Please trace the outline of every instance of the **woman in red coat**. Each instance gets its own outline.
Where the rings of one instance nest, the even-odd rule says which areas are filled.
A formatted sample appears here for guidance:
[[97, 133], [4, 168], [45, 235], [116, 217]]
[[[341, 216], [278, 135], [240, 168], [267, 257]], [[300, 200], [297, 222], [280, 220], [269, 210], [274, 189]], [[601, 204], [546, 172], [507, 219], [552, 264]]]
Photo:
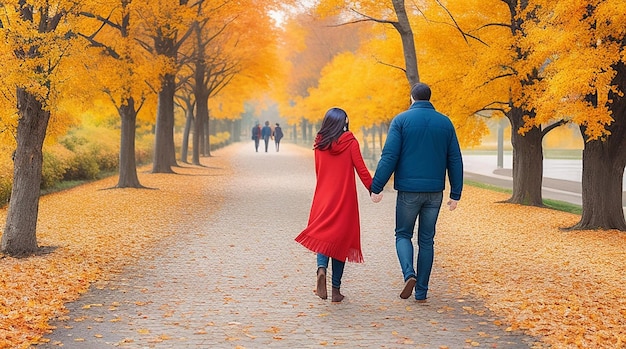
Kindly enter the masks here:
[[316, 176], [317, 182], [307, 227], [296, 237], [296, 241], [317, 254], [317, 281], [316, 294], [323, 299], [327, 299], [326, 272], [330, 258], [332, 258], [332, 302], [341, 302], [344, 297], [340, 292], [341, 279], [346, 260], [352, 262], [363, 262], [360, 240], [360, 224], [355, 175], [355, 169], [362, 183], [369, 191], [372, 181], [372, 177], [363, 160], [358, 142], [353, 133], [348, 130], [348, 118], [346, 112], [339, 108], [331, 108], [325, 115], [314, 143]]

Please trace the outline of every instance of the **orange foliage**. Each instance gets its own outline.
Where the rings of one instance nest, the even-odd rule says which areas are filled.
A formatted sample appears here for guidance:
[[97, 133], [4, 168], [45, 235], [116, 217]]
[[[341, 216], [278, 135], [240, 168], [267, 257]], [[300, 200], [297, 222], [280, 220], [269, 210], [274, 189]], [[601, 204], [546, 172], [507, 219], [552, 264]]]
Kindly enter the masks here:
[[[333, 105], [318, 106], [327, 101], [323, 101], [311, 98], [312, 105], [306, 104], [305, 100], [309, 97], [311, 90], [319, 87], [322, 71], [337, 55], [348, 52], [355, 52], [368, 33], [366, 25], [341, 25], [341, 20], [337, 18], [328, 18], [324, 19], [316, 18], [308, 13], [300, 13], [287, 21], [282, 34], [282, 41], [279, 52], [284, 58], [284, 63], [281, 68], [284, 79], [278, 82], [276, 87], [280, 92], [276, 93], [276, 97], [279, 103], [281, 114], [289, 120], [289, 124], [297, 124], [303, 116], [313, 122], [324, 116], [318, 111], [327, 109]], [[330, 100], [332, 91], [323, 92]], [[348, 87], [344, 86], [344, 93], [349, 91]], [[317, 106], [315, 110], [309, 110], [313, 105]]]
[[[541, 80], [527, 87], [529, 93], [540, 117], [533, 120], [531, 126], [545, 122], [551, 118], [565, 118], [585, 128], [585, 137], [589, 140], [602, 139], [610, 134], [606, 128], [617, 119], [621, 119], [622, 115], [612, 115], [606, 104], [614, 102], [609, 99], [610, 92], [624, 93], [625, 86], [611, 86], [612, 79], [618, 74], [617, 64], [626, 64], [626, 30], [624, 24], [626, 20], [626, 1], [602, 1], [594, 0], [580, 1], [570, 0], [554, 2], [543, 0], [534, 0], [534, 7], [529, 8], [537, 19], [535, 25], [528, 25], [529, 38], [522, 42], [533, 60], [544, 63], [541, 72]], [[594, 96], [595, 104], [589, 100], [589, 96]]]
[[[40, 204], [38, 231], [39, 244], [49, 252], [23, 260], [0, 256], [0, 348], [25, 348], [36, 341], [49, 329], [48, 320], [65, 312], [64, 303], [75, 300], [93, 284], [97, 287], [99, 282], [140, 258], [162, 239], [181, 229], [179, 221], [172, 221], [170, 217], [191, 214], [185, 211], [190, 200], [203, 207], [201, 211], [209, 213], [218, 208], [221, 201], [218, 188], [228, 175], [217, 176], [210, 181], [212, 189], [206, 187], [207, 182], [203, 180], [189, 182], [189, 178], [204, 178], [209, 173], [215, 176], [215, 168], [228, 169], [225, 158], [211, 158], [212, 167], [190, 167], [176, 168], [180, 174], [192, 174], [192, 177], [163, 174], [149, 174], [140, 170], [139, 177], [144, 185], [159, 190], [139, 189], [124, 189], [102, 190], [114, 186], [116, 178], [110, 178], [62, 192], [41, 197]], [[6, 210], [0, 210], [0, 221], [6, 221]]]
[[[575, 224], [578, 216], [548, 209], [499, 203], [508, 195], [472, 187], [466, 187], [461, 205], [453, 213], [443, 208], [438, 227], [436, 268], [449, 283], [460, 286], [465, 295], [480, 298], [512, 330], [523, 330], [533, 335], [542, 337], [544, 342], [560, 348], [618, 348], [626, 342], [626, 303], [623, 298], [623, 276], [626, 271], [626, 257], [623, 252], [626, 236], [618, 231], [563, 231], [559, 228]], [[0, 347], [24, 347], [37, 340], [48, 328], [47, 320], [64, 312], [63, 303], [74, 300], [92, 284], [96, 287], [110, 275], [142, 258], [162, 239], [182, 229], [181, 224], [195, 225], [192, 219], [171, 221], [169, 217], [192, 214], [188, 207], [210, 214], [219, 208], [221, 200], [219, 193], [232, 175], [226, 157], [211, 158], [211, 168], [191, 167], [177, 169], [186, 176], [140, 173], [142, 183], [160, 190], [99, 190], [115, 184], [112, 178], [41, 198], [40, 244], [55, 248], [54, 252], [22, 260], [0, 257]], [[203, 180], [211, 172], [211, 181]]]
[[[269, 4], [265, 2], [253, 1], [239, 1], [224, 9], [224, 15], [205, 15], [209, 20], [205, 26], [206, 36], [210, 37], [217, 33], [221, 33], [209, 42], [205, 54], [215, 66], [208, 71], [209, 75], [206, 79], [210, 88], [215, 89], [211, 94], [209, 104], [211, 117], [221, 119], [237, 119], [244, 111], [244, 101], [253, 100], [263, 100], [271, 82], [279, 80], [281, 61], [277, 49], [278, 42], [277, 31], [266, 9]], [[229, 67], [227, 71], [222, 73], [220, 62]]]
[[438, 261], [450, 277], [455, 279], [467, 293], [485, 300], [486, 306], [498, 315], [506, 317], [512, 330], [522, 329], [532, 335], [543, 337], [545, 342], [559, 348], [619, 348], [626, 344], [626, 303], [624, 299], [623, 276], [626, 272], [626, 256], [623, 251], [626, 241], [626, 235], [618, 231], [565, 231], [560, 228], [575, 225], [580, 216], [543, 208], [498, 203], [508, 198], [508, 194], [491, 192], [473, 187], [465, 187], [462, 203], [455, 212], [442, 210], [436, 239]]

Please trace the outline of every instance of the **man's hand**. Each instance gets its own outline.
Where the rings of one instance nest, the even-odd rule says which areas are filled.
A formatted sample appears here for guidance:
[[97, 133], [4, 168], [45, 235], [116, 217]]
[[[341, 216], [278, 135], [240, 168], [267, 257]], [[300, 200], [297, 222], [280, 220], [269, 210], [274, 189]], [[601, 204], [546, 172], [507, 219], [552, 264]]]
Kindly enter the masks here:
[[450, 199], [447, 203], [448, 207], [449, 205], [449, 210], [452, 211], [457, 208], [458, 200]]
[[377, 203], [381, 201], [383, 197], [382, 191], [381, 193], [377, 194], [373, 193], [371, 193], [371, 200], [375, 203]]

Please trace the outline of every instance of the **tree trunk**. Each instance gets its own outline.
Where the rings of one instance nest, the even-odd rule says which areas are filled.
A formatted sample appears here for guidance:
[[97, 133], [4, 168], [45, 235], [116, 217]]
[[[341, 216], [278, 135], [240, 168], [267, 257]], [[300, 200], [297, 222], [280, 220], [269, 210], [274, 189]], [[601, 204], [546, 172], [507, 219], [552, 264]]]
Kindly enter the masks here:
[[208, 97], [200, 95], [197, 90], [195, 90], [196, 98], [196, 119], [194, 131], [197, 132], [198, 138], [194, 133], [194, 146], [198, 145], [197, 146], [198, 151], [194, 151], [193, 165], [200, 165], [200, 154], [206, 155], [206, 146], [205, 137], [209, 137], [206, 133], [205, 124], [208, 118]]
[[[571, 229], [613, 229], [626, 230], [626, 223], [624, 217], [622, 198], [622, 184], [624, 169], [624, 155], [616, 153], [617, 149], [612, 149], [608, 142], [597, 141], [586, 142], [583, 153], [582, 198], [582, 211], [581, 220]], [[625, 138], [626, 134], [622, 133], [620, 137]], [[611, 138], [619, 136], [612, 133]]]
[[302, 137], [303, 141], [307, 141], [308, 140], [307, 133], [307, 120], [303, 118], [301, 120], [301, 127], [303, 136]]
[[201, 148], [200, 150], [201, 143], [202, 133], [202, 123], [198, 116], [196, 115], [193, 122], [193, 128], [192, 151], [192, 164], [196, 164], [196, 165], [200, 164], [200, 156]]
[[376, 125], [373, 125], [371, 129], [372, 131], [372, 159], [375, 159], [376, 157]]
[[382, 149], [384, 145], [383, 138], [385, 124], [383, 123], [382, 122], [378, 128], [379, 134], [378, 132], [379, 140], [379, 149], [381, 149], [381, 151], [379, 155], [382, 154]]
[[536, 206], [543, 206], [542, 193], [543, 164], [542, 141], [542, 133], [541, 129], [535, 127], [522, 136], [517, 131], [523, 124], [523, 111], [517, 107], [513, 107], [507, 114], [512, 126], [511, 129], [511, 139], [513, 150], [513, 162], [512, 166], [513, 186], [513, 192], [511, 198], [507, 202], [525, 205]]
[[50, 116], [49, 112], [44, 110], [41, 103], [36, 97], [19, 87], [17, 93], [17, 99], [19, 118], [17, 133], [17, 146], [14, 159], [14, 176], [5, 229], [1, 241], [1, 251], [9, 256], [22, 257], [36, 253], [38, 249], [36, 234], [43, 157], [42, 149]]
[[405, 73], [410, 86], [411, 87], [420, 81], [418, 70], [417, 58], [413, 33], [406, 11], [404, 0], [392, 0], [393, 5], [398, 21], [393, 25], [400, 35], [402, 43], [405, 62]]
[[119, 178], [117, 186], [119, 188], [142, 188], [137, 175], [135, 147], [136, 125], [136, 113], [134, 100], [131, 96], [119, 109], [121, 124], [120, 153], [119, 158]]
[[[206, 142], [205, 140], [206, 151], [205, 156], [210, 157], [212, 156], [211, 151], [211, 145], [210, 136], [212, 131], [211, 129], [211, 125], [210, 114], [207, 105], [207, 109], [205, 122], [205, 126]], [[214, 128], [212, 132], [215, 132]], [[208, 106], [208, 101], [207, 104]]]
[[174, 105], [175, 83], [175, 76], [172, 74], [166, 74], [163, 79], [163, 84], [158, 94], [158, 102], [156, 126], [155, 137], [155, 141], [153, 165], [152, 173], [174, 173], [170, 166], [177, 166], [175, 153], [173, 129], [174, 127]]
[[[626, 224], [624, 216], [622, 195], [624, 170], [626, 165], [626, 98], [615, 93], [611, 92], [608, 99], [614, 102], [609, 105], [614, 121], [607, 128], [611, 134], [604, 140], [586, 141], [583, 152], [582, 197], [582, 211], [581, 220], [570, 229], [617, 229], [626, 232]], [[623, 88], [626, 84], [626, 65], [619, 63], [614, 66], [617, 73], [611, 84]], [[583, 126], [580, 132], [585, 135]]]
[[232, 127], [231, 128], [231, 141], [233, 142], [237, 142], [241, 141], [241, 126], [242, 122], [241, 119], [237, 119], [231, 122]]
[[189, 106], [186, 110], [186, 120], [184, 128], [182, 141], [181, 152], [181, 160], [183, 163], [187, 163], [188, 150], [189, 146], [189, 138], [194, 120], [193, 111], [193, 106]]

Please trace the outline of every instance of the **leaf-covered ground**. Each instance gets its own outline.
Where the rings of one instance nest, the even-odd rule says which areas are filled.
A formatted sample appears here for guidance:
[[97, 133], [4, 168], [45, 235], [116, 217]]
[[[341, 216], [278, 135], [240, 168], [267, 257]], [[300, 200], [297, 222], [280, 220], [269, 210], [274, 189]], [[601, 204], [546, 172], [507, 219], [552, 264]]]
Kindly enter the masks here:
[[617, 231], [569, 231], [562, 229], [578, 223], [579, 216], [548, 209], [508, 204], [498, 202], [508, 199], [508, 195], [466, 186], [459, 210], [452, 212], [442, 210], [436, 243], [439, 263], [468, 293], [482, 298], [490, 309], [508, 319], [512, 329], [522, 329], [533, 335], [543, 336], [546, 342], [557, 348], [626, 348], [626, 295], [624, 283], [626, 272], [626, 233]]
[[[466, 186], [460, 207], [455, 211], [442, 210], [438, 227], [436, 267], [448, 279], [460, 285], [464, 293], [483, 299], [489, 308], [504, 319], [511, 329], [522, 329], [533, 335], [537, 335], [556, 348], [617, 348], [626, 346], [626, 300], [623, 281], [626, 258], [626, 234], [615, 231], [564, 231], [559, 228], [570, 226], [577, 222], [577, 216], [552, 210], [499, 203], [508, 195]], [[48, 328], [48, 319], [64, 313], [64, 303], [75, 299], [87, 290], [89, 285], [105, 279], [158, 245], [159, 240], [176, 232], [176, 221], [192, 215], [199, 206], [206, 215], [221, 204], [220, 189], [230, 176], [226, 157], [212, 157], [210, 167], [176, 168], [179, 175], [139, 173], [142, 184], [159, 190], [133, 189], [100, 190], [116, 185], [116, 177], [41, 198], [38, 232], [39, 245], [53, 247], [53, 252], [22, 260], [6, 257], [0, 258], [0, 348], [24, 348], [41, 337]], [[0, 213], [0, 224], [4, 225], [6, 213], [3, 209]]]
[[[37, 238], [40, 246], [51, 247], [54, 252], [24, 259], [16, 259], [4, 256], [0, 256], [0, 348], [26, 348], [41, 337], [49, 327], [48, 320], [64, 313], [64, 303], [74, 300], [87, 290], [91, 283], [104, 280], [151, 249], [157, 248], [160, 240], [176, 232], [176, 222], [194, 214], [194, 202], [203, 210], [198, 213], [206, 216], [219, 207], [221, 195], [218, 189], [227, 178], [228, 167], [225, 158], [213, 157], [210, 167], [194, 167], [190, 166], [174, 169], [179, 174], [150, 174], [143, 171], [139, 173], [140, 182], [151, 189], [107, 189], [117, 185], [117, 177], [106, 179], [69, 190], [41, 197]], [[0, 210], [0, 235], [4, 228], [7, 208]]]

